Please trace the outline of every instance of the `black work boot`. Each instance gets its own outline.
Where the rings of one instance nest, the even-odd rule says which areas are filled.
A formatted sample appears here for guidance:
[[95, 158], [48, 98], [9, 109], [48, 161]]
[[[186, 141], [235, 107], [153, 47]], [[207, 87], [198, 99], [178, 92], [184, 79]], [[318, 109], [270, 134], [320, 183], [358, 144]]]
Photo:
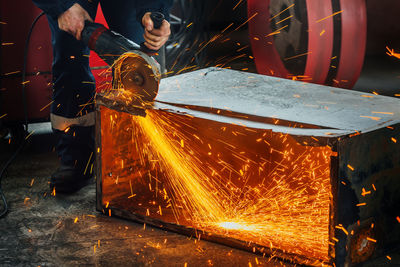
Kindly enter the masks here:
[[90, 163], [86, 171], [81, 168], [71, 165], [67, 165], [61, 164], [61, 165], [56, 172], [52, 174], [50, 181], [50, 189], [52, 190], [55, 188], [56, 193], [73, 193], [79, 190], [90, 183], [90, 179], [94, 176], [90, 172]]
[[79, 190], [83, 187], [89, 184], [90, 180], [93, 176], [94, 166], [93, 167], [94, 159], [94, 141], [93, 134], [94, 127], [87, 127], [73, 126], [67, 131], [63, 131], [53, 130], [58, 135], [59, 139], [56, 149], [62, 163], [55, 173], [52, 174], [50, 181], [50, 188], [52, 191], [55, 187], [56, 193], [73, 193]]

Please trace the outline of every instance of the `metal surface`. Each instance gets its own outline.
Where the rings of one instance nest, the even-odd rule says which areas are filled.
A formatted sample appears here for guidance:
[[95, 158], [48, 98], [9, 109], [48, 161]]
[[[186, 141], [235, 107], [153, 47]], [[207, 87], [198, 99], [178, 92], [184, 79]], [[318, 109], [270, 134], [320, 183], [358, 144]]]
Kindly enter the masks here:
[[[250, 237], [230, 235], [196, 226], [191, 222], [180, 219], [178, 223], [165, 208], [158, 213], [158, 206], [150, 204], [162, 196], [153, 196], [152, 189], [163, 184], [165, 176], [154, 173], [156, 161], [139, 159], [142, 144], [136, 141], [135, 130], [138, 126], [134, 110], [114, 103], [99, 103], [98, 108], [97, 140], [98, 153], [97, 160], [102, 164], [97, 169], [97, 208], [101, 211], [190, 235], [202, 233], [201, 238], [260, 253], [270, 254], [304, 264], [317, 265], [324, 263], [340, 266], [347, 264], [351, 265], [370, 260], [398, 246], [400, 226], [396, 219], [399, 200], [399, 189], [395, 182], [400, 176], [400, 145], [398, 141], [400, 133], [400, 100], [388, 97], [379, 96], [235, 71], [211, 68], [177, 76], [163, 80], [155, 103], [149, 115], [160, 114], [160, 123], [167, 118], [171, 119], [167, 133], [176, 133], [176, 144], [183, 137], [186, 141], [180, 141], [183, 148], [191, 145], [185, 138], [196, 140], [195, 136], [217, 150], [218, 158], [208, 153], [200, 143], [191, 153], [198, 153], [203, 164], [217, 170], [219, 159], [230, 164], [233, 168], [241, 166], [234, 157], [230, 158], [229, 148], [217, 144], [222, 140], [246, 154], [250, 170], [262, 163], [262, 157], [271, 159], [265, 174], [268, 178], [268, 169], [273, 169], [280, 156], [272, 152], [288, 146], [293, 150], [295, 160], [287, 161], [289, 168], [305, 155], [311, 158], [311, 163], [303, 166], [315, 165], [328, 171], [330, 175], [321, 180], [324, 189], [316, 192], [330, 192], [329, 204], [321, 207], [324, 215], [318, 215], [322, 223], [326, 223], [329, 239], [328, 254], [315, 254], [305, 246], [297, 245], [299, 250], [264, 244], [262, 234], [255, 243]], [[269, 149], [265, 149], [255, 141], [259, 133], [268, 136]], [[318, 161], [317, 151], [330, 154], [328, 162]], [[322, 174], [310, 180], [304, 176], [301, 184], [311, 186], [316, 178], [320, 179]], [[249, 184], [257, 184], [259, 176], [249, 173]], [[300, 225], [309, 216], [293, 215]], [[294, 189], [290, 197], [294, 204], [299, 191]], [[281, 183], [292, 183], [288, 175]], [[285, 212], [285, 205], [280, 205], [281, 213]], [[304, 236], [299, 234], [297, 242], [301, 242]], [[126, 200], [126, 196], [134, 197], [135, 201]], [[183, 129], [181, 136], [176, 129]], [[271, 241], [280, 243], [277, 237]], [[163, 139], [163, 134], [159, 133], [158, 138]], [[321, 248], [328, 245], [321, 243]]]
[[[197, 107], [205, 107], [214, 111], [221, 110], [252, 116], [266, 117], [306, 124], [318, 125], [322, 129], [292, 128], [283, 128], [279, 124], [271, 123], [256, 126], [288, 133], [301, 135], [326, 136], [341, 136], [358, 132], [366, 132], [400, 122], [400, 104], [399, 99], [371, 94], [358, 92], [266, 76], [216, 68], [211, 68], [180, 75], [178, 79], [166, 79], [162, 81], [155, 105], [155, 109], [171, 108], [162, 103], [177, 104], [194, 107], [186, 111], [190, 114], [196, 112], [196, 117], [209, 118], [222, 117], [217, 120], [231, 123], [232, 117], [214, 115], [209, 112], [199, 112]], [[242, 116], [245, 125], [251, 126], [255, 122]]]

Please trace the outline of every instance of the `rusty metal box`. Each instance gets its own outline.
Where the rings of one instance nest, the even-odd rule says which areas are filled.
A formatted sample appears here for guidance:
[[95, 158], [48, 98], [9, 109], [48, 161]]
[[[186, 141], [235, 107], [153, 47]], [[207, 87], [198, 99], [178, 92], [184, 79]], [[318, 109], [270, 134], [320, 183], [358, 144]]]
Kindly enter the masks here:
[[399, 245], [400, 231], [399, 215], [400, 206], [400, 100], [392, 98], [230, 70], [211, 68], [163, 79], [153, 108], [140, 115], [137, 109], [125, 104], [106, 100], [100, 94], [97, 99], [96, 145], [97, 209], [102, 212], [185, 234], [262, 254], [273, 255], [298, 263], [312, 265], [328, 264], [337, 266], [352, 265], [366, 261]]

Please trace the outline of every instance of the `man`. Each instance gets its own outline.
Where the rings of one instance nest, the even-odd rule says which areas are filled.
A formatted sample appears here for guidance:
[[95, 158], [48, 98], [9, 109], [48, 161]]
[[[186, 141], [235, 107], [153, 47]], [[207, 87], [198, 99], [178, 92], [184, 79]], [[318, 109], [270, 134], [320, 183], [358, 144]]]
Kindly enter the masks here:
[[104, 15], [111, 30], [115, 31], [137, 43], [145, 42], [145, 46], [156, 51], [165, 44], [170, 34], [170, 25], [165, 19], [160, 29], [154, 29], [149, 13], [156, 11], [164, 13], [165, 17], [169, 19], [169, 10], [172, 5], [173, 0], [33, 0], [35, 4], [45, 12], [47, 16], [52, 35], [53, 55], [53, 101], [51, 109], [51, 121], [53, 130], [59, 137], [56, 149], [61, 161], [61, 167], [51, 176], [50, 187], [58, 192], [69, 193], [75, 192], [84, 186], [92, 176], [92, 167], [94, 156], [94, 140], [93, 136], [94, 122], [94, 111], [93, 99], [95, 91], [94, 78], [89, 67], [89, 49], [80, 40], [85, 20], [94, 20], [99, 1]]

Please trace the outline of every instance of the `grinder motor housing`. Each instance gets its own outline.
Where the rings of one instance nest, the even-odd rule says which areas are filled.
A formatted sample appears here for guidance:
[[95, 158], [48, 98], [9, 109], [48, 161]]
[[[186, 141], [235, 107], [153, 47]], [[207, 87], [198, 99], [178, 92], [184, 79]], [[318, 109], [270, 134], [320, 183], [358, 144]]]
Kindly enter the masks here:
[[[97, 53], [108, 65], [113, 66], [117, 63], [119, 59], [122, 59], [120, 72], [113, 72], [113, 79], [120, 79], [124, 89], [133, 92], [138, 95], [143, 102], [150, 102], [157, 96], [159, 82], [161, 75], [159, 65], [152, 56], [156, 55], [157, 51], [147, 48], [143, 43], [139, 45], [128, 39], [120, 34], [107, 29], [104, 25], [97, 23], [86, 21], [85, 26], [82, 32], [82, 40], [89, 48]], [[156, 29], [160, 28], [164, 19], [164, 14], [157, 12], [152, 12], [151, 17]], [[116, 74], [123, 74], [121, 77], [115, 77]], [[122, 88], [113, 88], [117, 90]], [[124, 59], [121, 55], [125, 55]]]

